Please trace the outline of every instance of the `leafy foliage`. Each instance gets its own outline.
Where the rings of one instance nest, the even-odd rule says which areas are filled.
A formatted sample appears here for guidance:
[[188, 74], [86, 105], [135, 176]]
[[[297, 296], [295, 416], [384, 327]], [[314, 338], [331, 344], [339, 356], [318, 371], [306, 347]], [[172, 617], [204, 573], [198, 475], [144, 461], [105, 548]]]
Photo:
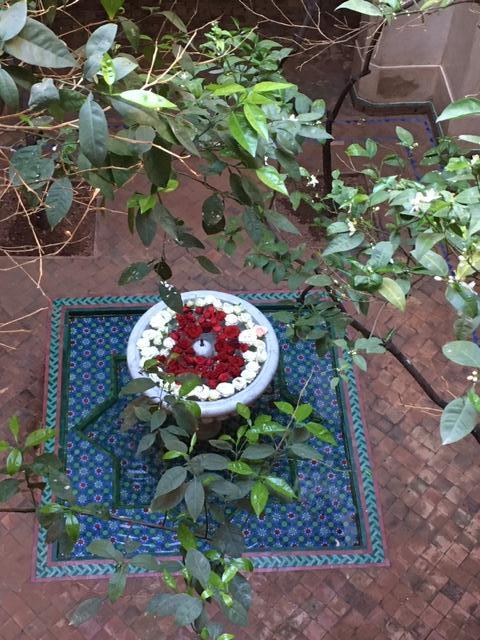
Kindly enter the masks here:
[[[423, 156], [424, 176], [417, 181], [404, 176], [402, 152], [411, 153], [418, 145], [412, 132], [396, 126], [396, 152], [379, 159], [380, 147], [372, 138], [349, 146], [345, 153], [360, 164], [367, 186], [346, 184], [339, 172], [334, 172], [331, 193], [313, 193], [318, 180], [299, 162], [305, 142], [322, 145], [333, 137], [324, 125], [325, 101], [311, 99], [283, 77], [282, 64], [292, 50], [238, 25], [229, 30], [215, 22], [193, 33], [173, 11], [142, 7], [162, 23], [155, 42], [129, 18], [125, 0], [100, 0], [108, 22], [100, 25], [74, 49], [50, 29], [55, 10], [29, 12], [30, 4], [22, 0], [0, 10], [1, 63], [0, 96], [16, 129], [29, 141], [10, 149], [8, 183], [28, 211], [41, 211], [52, 229], [69, 215], [79, 187], [108, 201], [139, 172], [145, 178], [144, 186], [128, 199], [127, 228], [149, 249], [149, 257], [125, 266], [118, 282], [126, 286], [150, 276], [157, 278], [159, 297], [177, 312], [183, 305], [169, 262], [169, 249], [183, 247], [197, 267], [221, 275], [221, 262], [208, 257], [207, 239], [229, 257], [246, 244], [245, 263], [299, 293], [297, 304], [277, 314], [291, 340], [309, 340], [320, 357], [333, 348], [339, 351], [332, 387], [346, 379], [353, 364], [365, 372], [369, 358], [392, 349], [396, 327], [394, 319], [384, 336], [362, 328], [357, 318], [390, 304], [399, 318], [408, 311], [412, 287], [420, 277], [438, 282], [456, 315], [451, 339], [443, 348], [444, 356], [459, 366], [472, 368], [469, 388], [446, 406], [439, 425], [443, 444], [455, 442], [475, 430], [480, 412], [480, 397], [477, 392], [480, 349], [473, 339], [480, 322], [480, 307], [474, 283], [480, 267], [480, 158], [446, 137]], [[115, 565], [106, 597], [112, 604], [124, 593], [129, 566], [161, 573], [166, 591], [154, 594], [146, 609], [154, 616], [173, 616], [178, 625], [192, 627], [200, 638], [232, 639], [208, 616], [208, 605], [214, 601], [231, 623], [247, 625], [252, 590], [244, 575], [254, 568], [246, 557], [242, 531], [225, 516], [240, 509], [247, 517], [261, 517], [271, 501], [297, 501], [300, 485], [277, 475], [279, 459], [323, 461], [317, 442], [336, 444], [333, 436], [300, 396], [275, 403], [282, 418], [252, 414], [247, 405], [237, 405], [238, 425], [198, 448], [199, 408], [184, 397], [197, 381], [184, 379], [179, 399], [166, 397], [165, 406], [151, 405], [146, 398], [135, 397], [125, 410], [123, 429], [129, 429], [139, 420], [150, 425], [135, 454], [139, 456], [153, 448], [166, 464], [151, 501], [150, 511], [164, 513], [164, 526], [176, 531], [181, 561], [171, 566], [102, 539], [91, 543], [89, 550]], [[19, 420], [11, 418], [8, 439], [0, 441], [0, 451], [5, 460], [0, 483], [0, 501], [8, 502], [40, 475], [39, 487], [49, 486], [57, 500], [37, 509], [49, 542], [59, 541], [66, 550], [78, 540], [82, 514], [108, 520], [114, 515], [103, 505], [78, 505], [75, 491], [56, 457], [38, 450], [53, 434], [42, 427], [22, 438]], [[175, 213], [169, 209], [172, 193], [192, 179], [207, 189], [201, 208], [204, 237], [198, 238], [189, 225], [190, 212]], [[386, 24], [403, 11], [400, 3], [348, 0], [336, 8], [352, 10]], [[312, 252], [288, 214], [302, 205], [309, 209], [322, 242]], [[450, 104], [437, 119], [442, 121], [480, 114], [480, 100], [468, 97]], [[89, 598], [72, 611], [69, 623], [79, 626], [98, 613], [105, 598]], [[120, 395], [142, 394], [154, 383], [144, 378], [130, 381]], [[480, 137], [464, 135], [461, 141], [479, 146]], [[351, 323], [358, 336], [345, 331]], [[439, 3], [426, 2], [423, 12]], [[18, 114], [20, 103], [29, 105]]]

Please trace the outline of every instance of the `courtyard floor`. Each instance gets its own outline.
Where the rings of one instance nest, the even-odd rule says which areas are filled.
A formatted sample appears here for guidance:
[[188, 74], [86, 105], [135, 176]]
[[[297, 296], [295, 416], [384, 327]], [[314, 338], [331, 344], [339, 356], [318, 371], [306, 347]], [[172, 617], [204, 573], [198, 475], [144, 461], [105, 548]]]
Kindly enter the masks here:
[[[477, 445], [472, 437], [444, 448], [440, 444], [437, 414], [415, 383], [389, 355], [370, 358], [368, 372], [361, 377], [373, 463], [385, 525], [389, 567], [368, 569], [359, 568], [256, 574], [251, 580], [256, 594], [249, 626], [238, 631], [238, 640], [477, 640], [480, 636], [480, 517], [480, 471]], [[161, 579], [134, 578], [128, 583], [127, 596], [115, 605], [103, 608], [100, 618], [73, 630], [65, 616], [82, 599], [106, 591], [107, 582], [103, 579], [70, 582], [32, 583], [31, 574], [34, 517], [30, 514], [0, 513], [0, 640], [122, 640], [185, 639], [191, 636], [168, 623], [144, 616], [143, 607], [149, 595], [161, 587]], [[48, 299], [67, 296], [149, 294], [156, 291], [153, 280], [124, 287], [117, 286], [118, 276], [128, 263], [155, 255], [158, 244], [146, 251], [128, 232], [125, 212], [126, 193], [120, 192], [109, 214], [97, 216], [95, 252], [91, 257], [45, 258], [40, 289], [35, 284], [39, 263], [16, 268], [7, 258], [0, 258], [0, 310], [2, 323], [48, 306]], [[414, 290], [404, 318], [386, 309], [380, 316], [377, 330], [396, 322], [399, 328], [396, 340], [445, 397], [463, 387], [465, 380], [458, 380], [458, 368], [450, 368], [439, 347], [451, 334], [452, 317], [447, 314], [440, 285]], [[16, 412], [25, 428], [34, 429], [41, 423], [48, 313], [45, 309], [14, 326], [28, 331], [1, 335], [11, 348], [2, 351], [0, 391], [2, 426]], [[230, 259], [210, 249], [207, 255], [223, 270], [218, 277], [200, 271], [181, 248], [173, 247], [168, 252], [176, 286], [182, 290], [209, 288], [231, 291], [272, 290], [271, 280], [244, 267], [242, 254]], [[425, 150], [433, 141], [426, 117], [368, 116], [347, 107], [335, 132], [337, 165], [344, 169], [343, 146], [370, 136], [387, 148], [395, 147], [394, 128], [397, 123], [413, 132]], [[170, 207], [180, 216], [188, 215], [192, 228], [200, 229], [200, 206], [206, 196], [202, 188], [192, 183], [170, 196]], [[304, 164], [312, 171], [319, 169], [320, 157], [307, 153]], [[414, 158], [410, 170], [418, 171]]]

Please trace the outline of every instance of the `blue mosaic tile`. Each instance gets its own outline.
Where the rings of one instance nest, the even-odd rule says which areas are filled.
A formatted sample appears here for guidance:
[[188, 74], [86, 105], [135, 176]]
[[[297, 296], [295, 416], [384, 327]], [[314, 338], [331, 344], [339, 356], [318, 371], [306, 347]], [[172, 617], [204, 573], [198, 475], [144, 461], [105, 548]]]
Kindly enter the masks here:
[[[145, 298], [71, 299], [56, 301], [52, 321], [52, 344], [47, 421], [55, 421], [58, 413], [62, 415], [60, 434], [61, 454], [81, 505], [96, 502], [109, 505], [116, 514], [158, 523], [163, 514], [149, 514], [147, 508], [163, 468], [153, 450], [136, 458], [135, 450], [147, 427], [139, 423], [125, 433], [120, 430], [121, 414], [129, 400], [117, 396], [118, 390], [129, 378], [124, 355], [131, 329], [144, 308], [157, 300]], [[348, 419], [343, 393], [331, 389], [330, 381], [334, 374], [334, 353], [320, 359], [308, 344], [287, 340], [284, 328], [268, 312], [281, 346], [284, 376], [290, 395], [297, 396], [311, 374], [304, 396], [335, 436], [337, 444], [333, 446], [310, 441], [322, 453], [322, 462], [298, 460], [300, 500], [292, 503], [271, 502], [260, 519], [237, 513], [232, 519], [243, 529], [249, 552], [263, 554], [253, 558], [259, 568], [281, 568], [335, 564], [383, 563], [385, 559], [377, 509], [353, 373], [348, 390], [352, 419]], [[44, 533], [39, 533], [37, 556], [37, 577], [51, 578], [78, 575], [103, 575], [111, 572], [111, 565], [96, 562], [85, 549], [92, 540], [103, 536], [120, 545], [130, 540], [141, 542], [141, 551], [167, 556], [179, 552], [175, 534], [116, 521], [106, 522], [82, 516], [80, 538], [68, 558], [58, 548], [48, 557]], [[281, 382], [277, 378], [270, 393], [265, 394], [254, 409], [281, 419], [272, 402], [281, 398]], [[281, 302], [285, 294], [252, 294], [247, 298], [254, 303]], [[275, 471], [291, 482], [291, 471], [286, 463]], [[135, 310], [118, 308], [122, 301], [145, 305]], [[352, 463], [352, 437], [359, 451], [358, 467]], [[55, 406], [59, 383], [62, 391], [63, 407]], [[63, 380], [59, 381], [59, 357], [63, 353]], [[93, 305], [90, 309], [75, 310], [76, 304]], [[66, 309], [62, 343], [58, 338]], [[360, 492], [364, 494], [368, 509], [363, 510]]]

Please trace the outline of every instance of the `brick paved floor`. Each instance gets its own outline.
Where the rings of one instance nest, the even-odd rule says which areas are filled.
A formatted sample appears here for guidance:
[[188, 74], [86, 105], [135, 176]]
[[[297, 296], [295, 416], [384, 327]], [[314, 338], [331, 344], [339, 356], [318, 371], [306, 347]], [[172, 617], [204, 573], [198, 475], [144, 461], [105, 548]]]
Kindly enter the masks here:
[[[437, 416], [419, 389], [390, 356], [371, 358], [368, 373], [362, 377], [368, 427], [373, 453], [373, 461], [385, 522], [390, 568], [383, 568], [259, 574], [252, 579], [256, 594], [249, 627], [237, 633], [239, 640], [477, 640], [480, 636], [480, 551], [477, 543], [479, 536], [480, 470], [477, 463], [478, 445], [470, 438], [450, 447], [440, 447]], [[160, 587], [159, 580], [131, 579], [126, 597], [114, 606], [106, 606], [100, 617], [77, 630], [68, 627], [65, 616], [77, 601], [106, 590], [106, 580], [33, 584], [30, 580], [33, 521], [32, 515], [0, 514], [0, 640], [125, 640], [182, 639], [190, 637], [167, 622], [158, 622], [141, 614], [149, 593]], [[158, 244], [146, 251], [127, 234], [125, 213], [98, 215], [95, 256], [80, 258], [49, 258], [44, 261], [42, 287], [49, 297], [152, 292], [154, 284], [147, 282], [121, 288], [115, 283], [120, 272], [128, 262], [156, 254]], [[441, 288], [432, 287], [415, 290], [405, 317], [386, 310], [379, 318], [379, 329], [395, 320], [399, 326], [397, 341], [446, 396], [464, 385], [440, 353], [442, 337], [451, 335], [451, 318], [445, 310]], [[0, 391], [2, 419], [16, 412], [30, 429], [41, 421], [47, 314], [43, 312], [20, 323], [25, 332], [1, 337], [15, 348], [2, 352]], [[210, 249], [208, 256], [223, 268], [219, 278], [199, 272], [182, 249], [175, 247], [168, 252], [175, 272], [175, 284], [182, 289], [209, 287], [230, 290], [255, 290], [273, 287], [266, 278], [243, 267], [241, 255], [229, 260]], [[3, 319], [14, 318], [46, 305], [45, 297], [29, 278], [3, 258], [0, 262], [0, 311]], [[343, 140], [383, 136], [382, 145], [391, 146], [391, 125], [367, 118], [363, 122], [338, 125], [336, 133], [340, 140], [334, 149], [341, 153]], [[180, 215], [188, 214], [192, 227], [199, 227], [198, 209], [205, 195], [191, 184], [170, 197], [171, 208]], [[307, 152], [304, 163], [312, 170], [317, 168], [318, 157]], [[423, 127], [405, 125], [420, 136], [425, 147], [428, 143]], [[126, 195], [120, 193], [113, 208], [121, 212]], [[25, 265], [26, 272], [35, 275], [36, 265]]]

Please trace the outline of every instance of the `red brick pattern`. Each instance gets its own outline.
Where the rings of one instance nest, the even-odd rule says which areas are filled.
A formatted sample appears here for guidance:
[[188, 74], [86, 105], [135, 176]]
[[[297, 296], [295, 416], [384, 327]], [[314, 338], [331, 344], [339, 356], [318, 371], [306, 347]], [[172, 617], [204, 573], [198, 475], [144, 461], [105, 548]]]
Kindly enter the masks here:
[[[252, 580], [256, 595], [248, 628], [239, 631], [237, 638], [244, 640], [477, 640], [480, 636], [480, 560], [479, 539], [480, 469], [478, 465], [478, 445], [471, 439], [441, 448], [438, 432], [438, 413], [391, 356], [376, 356], [370, 359], [368, 374], [361, 376], [374, 466], [385, 522], [390, 568], [327, 570], [256, 574]], [[188, 632], [176, 629], [171, 621], [159, 621], [142, 615], [148, 596], [162, 587], [159, 579], [131, 579], [126, 597], [115, 605], [106, 605], [98, 619], [76, 629], [69, 627], [65, 616], [80, 599], [106, 592], [106, 580], [41, 583], [30, 582], [33, 515], [1, 514], [0, 519], [0, 640], [129, 640], [188, 639]], [[157, 255], [161, 240], [147, 251], [127, 235], [124, 209], [125, 195], [120, 193], [113, 207], [118, 213], [98, 215], [95, 257], [82, 258], [45, 258], [42, 287], [50, 297], [153, 292], [149, 282], [122, 288], [116, 285], [118, 275], [128, 262]], [[441, 354], [442, 337], [450, 338], [452, 317], [446, 312], [441, 288], [433, 285], [416, 290], [404, 317], [385, 309], [379, 316], [378, 331], [396, 319], [399, 328], [396, 340], [447, 398], [465, 385], [457, 367], [450, 367]], [[29, 429], [39, 424], [41, 414], [47, 315], [42, 313], [17, 325], [29, 332], [3, 335], [1, 340], [16, 348], [3, 352], [0, 391], [2, 419], [17, 411]], [[168, 256], [174, 267], [175, 284], [183, 289], [209, 287], [230, 290], [256, 290], [273, 287], [267, 278], [244, 267], [241, 254], [230, 260], [210, 248], [207, 255], [222, 268], [223, 274], [217, 277], [201, 272], [184, 250], [171, 246]], [[0, 261], [0, 308], [4, 319], [16, 318], [46, 304], [40, 290], [18, 270], [7, 271], [11, 265], [4, 257]], [[193, 183], [169, 197], [173, 212], [185, 216], [192, 227], [199, 228], [198, 211], [206, 194]], [[392, 132], [387, 125], [371, 125], [366, 123], [338, 128], [339, 137], [361, 138]], [[311, 170], [318, 169], [318, 155], [306, 154], [305, 163]], [[25, 265], [27, 272], [35, 274], [36, 265]], [[406, 126], [422, 135], [421, 126]]]

